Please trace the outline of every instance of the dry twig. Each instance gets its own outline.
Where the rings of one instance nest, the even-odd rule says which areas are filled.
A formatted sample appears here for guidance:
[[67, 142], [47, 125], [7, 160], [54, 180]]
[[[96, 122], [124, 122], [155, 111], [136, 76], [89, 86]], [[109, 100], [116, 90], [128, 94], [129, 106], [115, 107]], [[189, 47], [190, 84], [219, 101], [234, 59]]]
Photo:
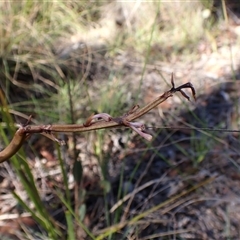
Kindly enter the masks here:
[[0, 163], [5, 161], [12, 157], [20, 149], [23, 144], [25, 140], [35, 133], [39, 133], [43, 135], [60, 144], [64, 144], [64, 142], [54, 137], [53, 132], [84, 132], [96, 130], [100, 129], [111, 128], [122, 126], [129, 127], [136, 132], [145, 139], [149, 141], [151, 140], [152, 136], [144, 132], [145, 126], [141, 123], [132, 121], [142, 116], [158, 105], [165, 101], [170, 97], [172, 97], [174, 93], [179, 92], [186, 98], [189, 100], [190, 99], [186, 93], [181, 89], [189, 88], [191, 89], [193, 98], [195, 99], [195, 89], [191, 83], [187, 83], [175, 88], [172, 74], [171, 82], [172, 88], [142, 108], [137, 105], [133, 107], [130, 111], [123, 115], [118, 117], [113, 117], [106, 113], [102, 113], [90, 116], [84, 124], [69, 124], [55, 125], [57, 124], [49, 125], [28, 125], [31, 119], [31, 115], [25, 125], [18, 125], [19, 127], [14, 136], [12, 140], [6, 148], [0, 152]]

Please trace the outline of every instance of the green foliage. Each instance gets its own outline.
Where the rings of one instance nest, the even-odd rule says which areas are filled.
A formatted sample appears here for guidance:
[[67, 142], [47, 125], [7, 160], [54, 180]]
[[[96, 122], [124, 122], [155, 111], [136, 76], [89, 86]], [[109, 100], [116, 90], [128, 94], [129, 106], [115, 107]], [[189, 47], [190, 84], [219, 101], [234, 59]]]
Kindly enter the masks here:
[[[25, 155], [21, 150], [18, 155], [12, 158], [12, 165], [15, 171], [17, 176], [21, 182], [30, 200], [34, 205], [36, 211], [31, 210], [22, 198], [21, 198], [17, 192], [13, 192], [13, 196], [17, 199], [24, 209], [31, 213], [33, 217], [42, 227], [48, 234], [49, 238], [56, 239], [60, 234], [60, 233], [52, 218], [46, 210], [44, 205], [41, 199], [35, 184], [35, 181], [28, 163], [27, 163]], [[13, 125], [14, 122], [10, 115], [6, 106], [3, 107], [5, 108], [1, 107], [1, 114], [3, 121], [8, 123], [9, 126]], [[1, 135], [4, 140], [6, 145], [8, 144], [7, 136], [4, 130], [0, 124], [0, 129]], [[7, 128], [10, 130], [12, 127]]]
[[[192, 59], [196, 56], [198, 43], [204, 38], [211, 44], [212, 49], [216, 49], [216, 42], [211, 20], [203, 17], [203, 12], [205, 8], [211, 9], [212, 1], [203, 1], [191, 3], [169, 2], [160, 1], [127, 7], [130, 2], [124, 4], [131, 13], [124, 26], [112, 36], [109, 32], [104, 43], [105, 51], [102, 58], [112, 58], [125, 51], [133, 52], [137, 59], [141, 59], [144, 64], [140, 75], [142, 80], [131, 91], [135, 95], [129, 97], [130, 89], [135, 83], [124, 82], [119, 80], [128, 76], [127, 74], [115, 68], [106, 73], [106, 80], [91, 84], [87, 81], [88, 69], [83, 73], [78, 73], [82, 65], [78, 62], [87, 60], [91, 66], [98, 63], [98, 58], [89, 60], [89, 55], [101, 52], [93, 49], [91, 53], [82, 51], [75, 53], [65, 51], [69, 45], [79, 44], [78, 36], [90, 35], [93, 28], [97, 28], [100, 36], [105, 36], [106, 29], [101, 28], [99, 22], [107, 11], [104, 7], [113, 8], [111, 1], [39, 1], [23, 0], [14, 2], [0, 1], [0, 68], [0, 85], [8, 104], [1, 107], [1, 114], [2, 122], [6, 123], [6, 127], [0, 126], [1, 138], [7, 146], [10, 137], [14, 134], [14, 120], [10, 113], [30, 115], [33, 111], [37, 116], [38, 121], [45, 124], [51, 122], [83, 122], [86, 117], [93, 112], [107, 112], [113, 116], [117, 116], [132, 107], [134, 99], [141, 100], [140, 93], [146, 70], [151, 64], [181, 56]], [[26, 155], [23, 150], [11, 159], [11, 165], [28, 196], [30, 202], [34, 204], [34, 209], [28, 205], [18, 192], [13, 191], [13, 195], [26, 211], [30, 212], [37, 222], [46, 233], [49, 239], [59, 239], [62, 231], [53, 220], [42, 201], [33, 174], [26, 159]], [[77, 209], [73, 209], [67, 168], [59, 147], [56, 145], [57, 157], [63, 181], [64, 194], [56, 189], [56, 194], [65, 208], [66, 227], [69, 240], [77, 239], [76, 229], [81, 227], [89, 238], [95, 239], [94, 235], [88, 227], [84, 225], [84, 218], [87, 213], [87, 207], [84, 202], [87, 196], [85, 189], [81, 188], [83, 176], [83, 167], [75, 153], [73, 166], [74, 184], [79, 187], [76, 195], [80, 205]], [[98, 131], [91, 140], [93, 148], [93, 154], [98, 160], [101, 171], [101, 178], [100, 185], [103, 189], [106, 222], [107, 228], [95, 238], [100, 239], [114, 239], [116, 233], [126, 227], [126, 232], [133, 229], [137, 231], [137, 221], [149, 213], [161, 208], [165, 203], [136, 216], [122, 224], [118, 224], [123, 213], [122, 206], [118, 208], [112, 221], [110, 215], [107, 194], [112, 190], [108, 177], [108, 164], [111, 157], [104, 151], [103, 146], [106, 139], [106, 131]], [[210, 146], [206, 146], [206, 138], [210, 137], [215, 140], [213, 135], [206, 135], [199, 141], [192, 141], [193, 155], [188, 157], [197, 165], [203, 161]], [[127, 194], [123, 190], [123, 169], [117, 198], [118, 200]], [[92, 39], [84, 39], [87, 43], [91, 40], [96, 41], [102, 38], [94, 33]], [[129, 179], [130, 183], [139, 167], [137, 164]], [[176, 143], [177, 148], [186, 155], [188, 153]], [[164, 158], [156, 149], [155, 155]], [[73, 149], [77, 152], [75, 138]], [[90, 141], [89, 135], [85, 135], [86, 141]], [[25, 78], [21, 79], [22, 74]]]

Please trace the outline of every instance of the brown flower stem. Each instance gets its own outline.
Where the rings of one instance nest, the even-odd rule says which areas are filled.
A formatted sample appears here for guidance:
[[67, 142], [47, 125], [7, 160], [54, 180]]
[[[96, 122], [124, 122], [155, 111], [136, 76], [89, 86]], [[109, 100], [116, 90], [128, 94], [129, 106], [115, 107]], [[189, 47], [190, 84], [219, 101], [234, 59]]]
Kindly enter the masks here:
[[187, 83], [180, 86], [176, 88], [174, 87], [173, 74], [171, 80], [172, 85], [171, 89], [160, 96], [144, 107], [139, 109], [138, 105], [134, 106], [130, 111], [122, 116], [113, 118], [106, 113], [102, 113], [95, 115], [91, 115], [87, 120], [85, 124], [65, 124], [55, 125], [57, 124], [49, 125], [28, 125], [32, 117], [30, 116], [26, 125], [24, 126], [19, 126], [19, 128], [16, 132], [12, 140], [6, 148], [0, 152], [0, 163], [5, 161], [12, 157], [20, 148], [24, 142], [30, 135], [35, 133], [39, 133], [63, 145], [63, 142], [55, 138], [53, 134], [55, 132], [84, 132], [102, 129], [122, 126], [126, 127], [130, 127], [139, 134], [149, 140], [150, 140], [150, 135], [143, 133], [141, 128], [136, 129], [135, 125], [140, 123], [133, 123], [132, 121], [142, 116], [163, 102], [177, 92], [180, 92], [183, 96], [189, 100], [189, 97], [184, 93], [182, 89], [189, 88], [191, 89], [194, 100], [195, 98], [195, 90], [191, 83]]

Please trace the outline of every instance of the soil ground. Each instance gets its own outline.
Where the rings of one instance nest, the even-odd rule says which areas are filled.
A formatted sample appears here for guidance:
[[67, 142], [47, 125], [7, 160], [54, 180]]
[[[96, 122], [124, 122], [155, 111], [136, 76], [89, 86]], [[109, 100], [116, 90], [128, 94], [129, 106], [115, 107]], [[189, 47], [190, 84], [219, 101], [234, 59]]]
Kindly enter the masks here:
[[[92, 82], [89, 91], [92, 96], [100, 89], [99, 84], [104, 84], [104, 78], [109, 73], [109, 69], [121, 72], [122, 85], [126, 86], [122, 94], [130, 106], [134, 104], [135, 100], [131, 94], [140, 86], [139, 102], [142, 106], [169, 89], [170, 77], [173, 71], [176, 86], [190, 81], [195, 87], [197, 94], [197, 102], [186, 102], [179, 94], [165, 102], [153, 111], [141, 119], [154, 138], [150, 145], [143, 141], [140, 137], [121, 129], [105, 131], [105, 137], [102, 147], [108, 170], [107, 177], [112, 188], [107, 195], [110, 221], [113, 225], [115, 216], [121, 208], [121, 217], [119, 222], [123, 222], [155, 206], [164, 203], [162, 207], [148, 214], [139, 221], [136, 228], [121, 228], [113, 239], [216, 239], [220, 240], [229, 239], [235, 240], [240, 239], [240, 137], [238, 132], [215, 132], [204, 130], [186, 129], [190, 127], [239, 129], [240, 69], [239, 43], [240, 33], [240, 26], [235, 23], [222, 29], [222, 35], [217, 38], [217, 51], [213, 51], [211, 47], [203, 41], [198, 44], [198, 56], [193, 60], [180, 56], [168, 62], [157, 61], [146, 66], [146, 70], [142, 79], [143, 61], [136, 61], [136, 56], [130, 52], [123, 52], [116, 58], [106, 58], [102, 55], [98, 56], [98, 64], [93, 64], [90, 73]], [[83, 165], [83, 181], [81, 187], [89, 193], [85, 201], [87, 209], [83, 222], [95, 234], [99, 234], [103, 228], [107, 227], [104, 205], [103, 187], [100, 183], [101, 177], [99, 164], [90, 144], [85, 137], [77, 135], [77, 146], [81, 151], [79, 155]], [[33, 140], [35, 149], [40, 152], [40, 157], [34, 157], [31, 150], [27, 147], [29, 161], [41, 189], [43, 198], [56, 219], [65, 225], [61, 204], [57, 202], [51, 207], [51, 203], [56, 196], [51, 195], [51, 187], [61, 186], [60, 172], [57, 164], [54, 146], [44, 140], [38, 138]], [[1, 183], [1, 207], [2, 225], [0, 231], [4, 235], [11, 235], [14, 239], [13, 231], [18, 231], [22, 222], [29, 226], [35, 226], [29, 215], [22, 216], [20, 220], [10, 221], [9, 217], [21, 211], [17, 209], [16, 201], [10, 201], [11, 197], [10, 190], [19, 183], [11, 183], [3, 168], [0, 173], [3, 179]], [[64, 149], [65, 153], [65, 161], [72, 163], [71, 151]], [[162, 129], [161, 126], [169, 126], [173, 129]], [[88, 238], [83, 233], [79, 233], [83, 239]], [[95, 138], [94, 133], [89, 135], [89, 139]], [[119, 197], [119, 188], [123, 194]], [[195, 190], [188, 192], [195, 185]], [[203, 183], [201, 187], [197, 188], [199, 183]], [[41, 162], [45, 162], [44, 167]]]

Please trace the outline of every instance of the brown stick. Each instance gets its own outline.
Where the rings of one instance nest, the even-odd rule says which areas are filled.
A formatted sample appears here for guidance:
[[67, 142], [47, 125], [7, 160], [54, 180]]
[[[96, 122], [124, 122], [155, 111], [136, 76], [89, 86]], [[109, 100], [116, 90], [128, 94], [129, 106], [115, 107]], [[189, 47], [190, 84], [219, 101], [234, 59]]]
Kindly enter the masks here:
[[29, 135], [29, 133], [26, 133], [23, 128], [20, 127], [16, 132], [13, 138], [6, 148], [2, 151], [0, 153], [0, 163], [5, 161], [13, 156], [21, 147], [23, 143]]
[[[55, 125], [57, 124], [49, 125], [32, 125], [20, 126], [16, 132], [12, 140], [6, 148], [0, 152], [0, 163], [4, 162], [13, 156], [20, 149], [24, 142], [30, 135], [35, 133], [39, 133], [49, 138], [62, 144], [62, 142], [57, 139], [53, 136], [53, 132], [84, 132], [102, 129], [123, 126], [131, 128], [147, 140], [151, 140], [151, 135], [144, 133], [144, 125], [136, 122], [131, 122], [140, 117], [148, 112], [155, 107], [163, 102], [170, 97], [172, 97], [174, 93], [179, 92], [186, 98], [189, 100], [189, 97], [184, 93], [182, 89], [187, 88], [191, 88], [193, 98], [195, 99], [195, 90], [191, 83], [187, 83], [175, 88], [172, 74], [171, 84], [172, 82], [172, 88], [168, 91], [163, 94], [144, 107], [139, 109], [135, 106], [126, 114], [122, 116], [114, 118], [107, 114], [103, 113], [96, 115], [91, 115], [87, 120], [85, 124], [71, 124]], [[101, 120], [95, 120], [96, 116], [101, 118]]]

